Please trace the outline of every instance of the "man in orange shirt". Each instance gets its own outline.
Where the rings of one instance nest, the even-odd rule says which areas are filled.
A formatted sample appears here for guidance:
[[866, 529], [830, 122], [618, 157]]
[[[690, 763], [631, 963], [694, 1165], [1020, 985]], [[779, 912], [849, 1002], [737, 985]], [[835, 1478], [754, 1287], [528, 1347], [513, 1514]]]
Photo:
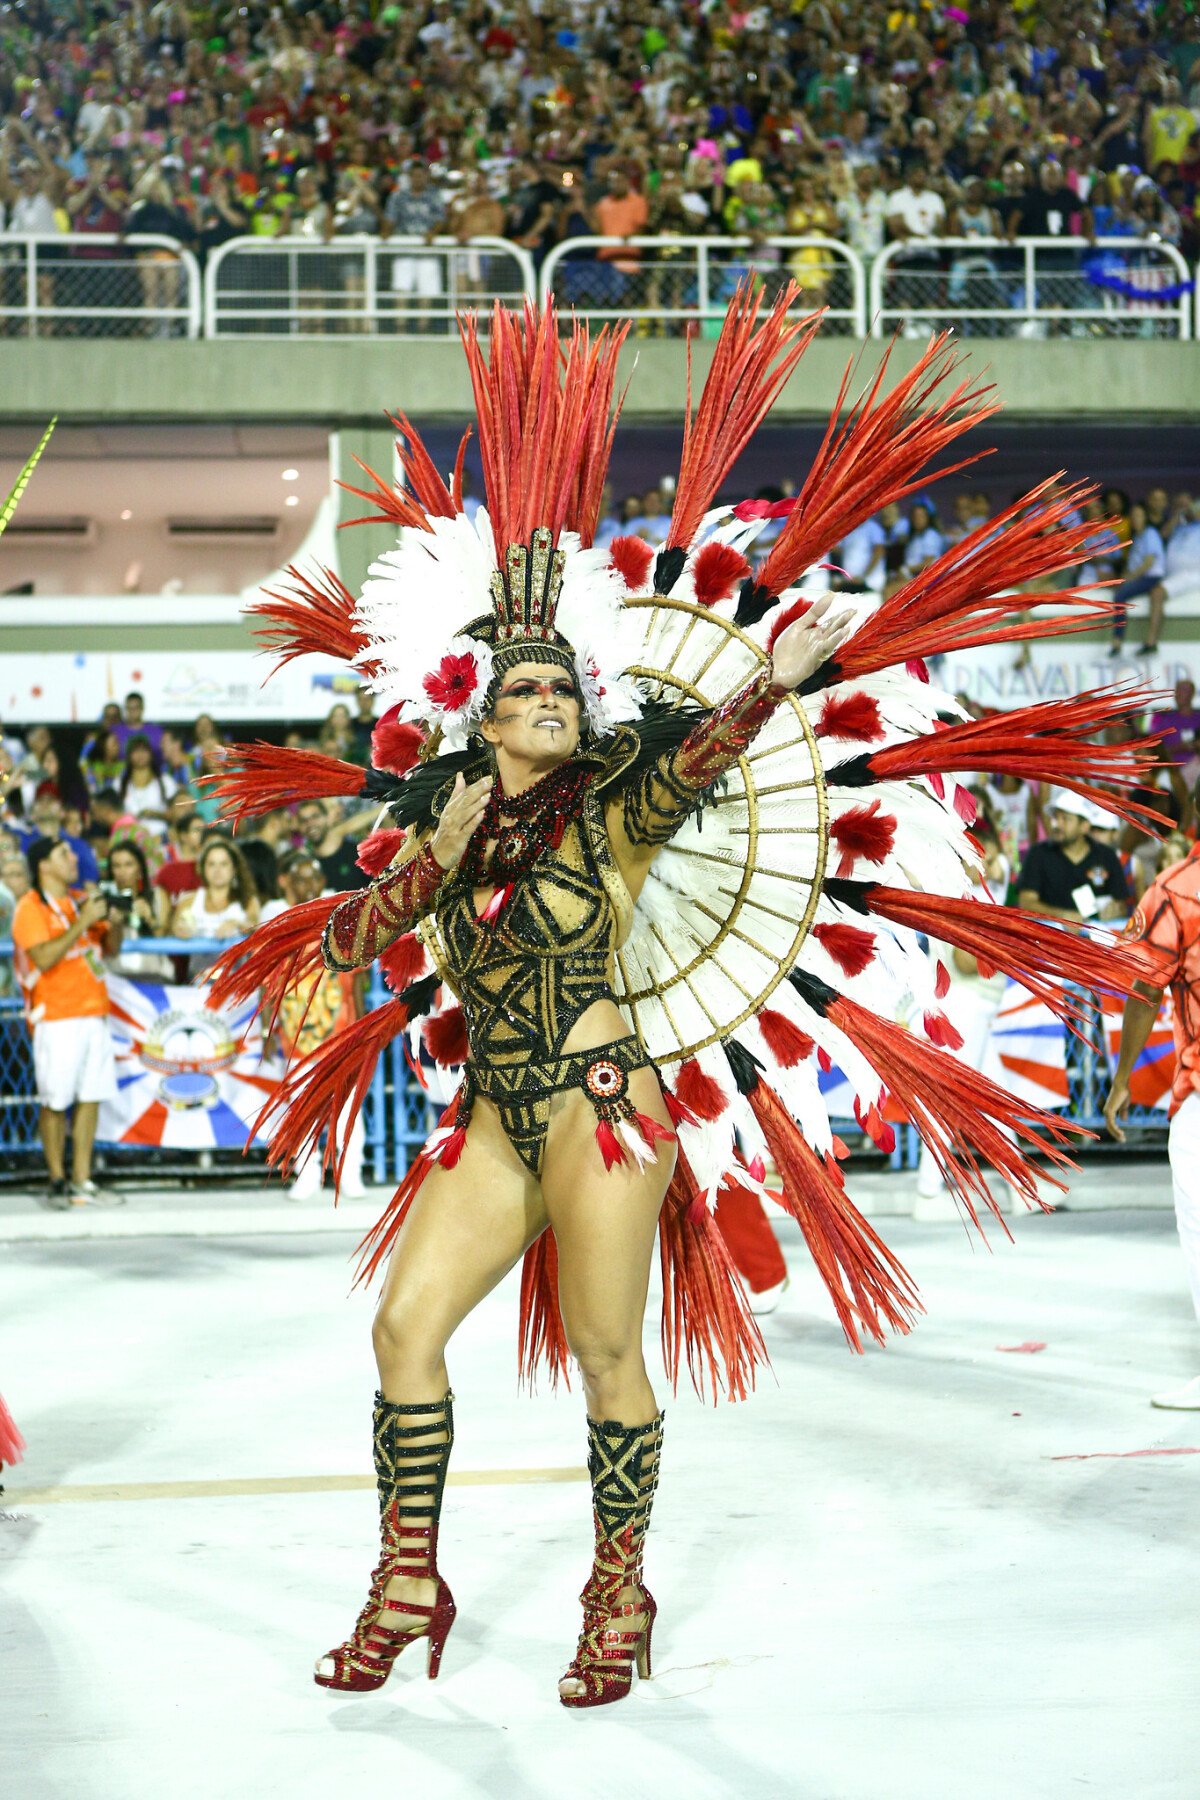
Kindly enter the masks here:
[[[645, 232], [648, 219], [648, 205], [644, 195], [634, 190], [627, 175], [621, 169], [613, 169], [608, 176], [608, 190], [595, 205], [594, 216], [598, 235], [625, 239]], [[636, 274], [640, 266], [637, 250], [630, 251], [619, 245], [608, 245], [597, 250], [597, 258], [625, 275]]]
[[[120, 949], [122, 918], [102, 895], [75, 893], [79, 865], [68, 841], [41, 837], [28, 849], [32, 886], [17, 905], [12, 927], [18, 977], [24, 990], [33, 1046], [36, 1085], [40, 1108], [39, 1127], [50, 1180], [50, 1205], [118, 1203], [115, 1196], [101, 1195], [90, 1177], [99, 1104], [115, 1092], [115, 1067], [107, 1019], [109, 1000], [99, 961], [100, 950], [114, 956]], [[69, 1185], [65, 1173], [67, 1114], [73, 1107], [72, 1176]]]
[[[1173, 997], [1176, 1061], [1168, 1144], [1178, 1230], [1194, 1306], [1200, 1321], [1200, 846], [1196, 844], [1187, 858], [1165, 870], [1143, 896], [1130, 926], [1130, 936], [1144, 947], [1145, 977], [1125, 1004], [1118, 1064], [1105, 1109], [1107, 1129], [1120, 1142], [1125, 1137], [1118, 1122], [1130, 1103], [1130, 1075], [1156, 1021], [1163, 991], [1169, 986]], [[1163, 1408], [1200, 1411], [1200, 1378], [1199, 1374], [1181, 1388], [1155, 1396], [1151, 1404]]]

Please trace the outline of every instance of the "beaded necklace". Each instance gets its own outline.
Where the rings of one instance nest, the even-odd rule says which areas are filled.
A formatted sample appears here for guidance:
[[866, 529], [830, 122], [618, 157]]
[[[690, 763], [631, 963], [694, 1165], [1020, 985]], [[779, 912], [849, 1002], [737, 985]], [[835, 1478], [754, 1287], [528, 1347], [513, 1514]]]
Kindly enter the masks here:
[[[587, 764], [568, 760], [513, 797], [504, 794], [498, 778], [493, 785], [481, 823], [471, 838], [460, 866], [471, 886], [508, 883], [529, 873], [543, 850], [560, 845], [567, 824], [578, 815], [585, 790], [595, 770]], [[487, 845], [494, 840], [495, 845], [490, 863], [485, 866]], [[502, 818], [514, 821], [501, 825]]]

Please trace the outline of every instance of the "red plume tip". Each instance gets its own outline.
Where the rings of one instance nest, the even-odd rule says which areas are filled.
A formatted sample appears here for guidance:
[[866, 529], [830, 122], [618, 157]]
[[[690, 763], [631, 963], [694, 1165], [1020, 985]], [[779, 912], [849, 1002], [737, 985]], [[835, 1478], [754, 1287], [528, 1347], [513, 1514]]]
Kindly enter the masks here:
[[704, 1071], [693, 1058], [681, 1065], [674, 1084], [675, 1096], [678, 1102], [692, 1113], [697, 1121], [713, 1122], [727, 1110], [728, 1101], [718, 1082]]
[[757, 1016], [759, 1026], [768, 1049], [777, 1063], [784, 1068], [793, 1067], [810, 1056], [814, 1048], [814, 1040], [803, 1032], [782, 1012], [764, 1008]]
[[925, 1033], [931, 1043], [938, 1047], [953, 1050], [961, 1049], [964, 1041], [960, 1032], [942, 1012], [930, 1010], [923, 1014], [923, 1024]]
[[897, 826], [896, 817], [880, 812], [881, 803], [877, 798], [868, 805], [854, 807], [838, 817], [830, 827], [830, 836], [835, 840], [841, 853], [837, 874], [840, 879], [849, 876], [857, 860], [862, 859], [881, 866], [891, 853]]
[[371, 833], [359, 844], [356, 856], [356, 864], [364, 873], [373, 878], [381, 874], [390, 864], [405, 842], [406, 833], [399, 829], [385, 829]]
[[595, 1135], [604, 1163], [606, 1172], [616, 1165], [623, 1164], [627, 1161], [626, 1154], [610, 1125], [602, 1118], [596, 1126]]
[[634, 536], [623, 535], [614, 538], [610, 546], [610, 560], [620, 573], [627, 591], [635, 592], [645, 587], [649, 578], [650, 567], [654, 557], [654, 547], [644, 540]]
[[379, 957], [379, 965], [386, 984], [393, 993], [398, 994], [424, 974], [427, 968], [427, 959], [424, 947], [415, 933], [409, 932], [395, 940]]
[[718, 542], [709, 542], [698, 552], [693, 567], [695, 598], [698, 604], [708, 607], [730, 598], [736, 586], [751, 573], [751, 565], [741, 553], [729, 545]]
[[875, 934], [847, 923], [829, 923], [814, 926], [813, 935], [846, 976], [853, 977], [862, 973], [875, 957]]
[[873, 696], [861, 691], [854, 691], [842, 694], [830, 693], [826, 695], [816, 729], [818, 738], [830, 737], [865, 743], [879, 742], [885, 735], [878, 702]]
[[371, 736], [371, 759], [375, 768], [401, 776], [416, 764], [424, 738], [418, 727], [411, 723], [401, 723], [397, 716], [399, 708], [394, 706], [376, 725]]
[[428, 1018], [422, 1028], [422, 1037], [426, 1047], [440, 1067], [448, 1067], [466, 1063], [469, 1052], [464, 1013], [460, 1007], [452, 1007]]

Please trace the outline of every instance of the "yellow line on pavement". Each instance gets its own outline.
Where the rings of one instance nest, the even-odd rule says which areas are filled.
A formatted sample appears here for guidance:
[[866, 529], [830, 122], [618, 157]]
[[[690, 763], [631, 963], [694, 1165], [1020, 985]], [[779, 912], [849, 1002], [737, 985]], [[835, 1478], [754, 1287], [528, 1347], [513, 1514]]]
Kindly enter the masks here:
[[[362, 1475], [319, 1475], [157, 1482], [68, 1485], [24, 1490], [8, 1486], [0, 1500], [0, 1511], [13, 1507], [68, 1503], [238, 1497], [265, 1495], [355, 1491], [375, 1488], [374, 1477]], [[473, 1486], [536, 1484], [585, 1481], [588, 1473], [582, 1466], [555, 1468], [476, 1470], [451, 1472], [448, 1477], [450, 1485]]]

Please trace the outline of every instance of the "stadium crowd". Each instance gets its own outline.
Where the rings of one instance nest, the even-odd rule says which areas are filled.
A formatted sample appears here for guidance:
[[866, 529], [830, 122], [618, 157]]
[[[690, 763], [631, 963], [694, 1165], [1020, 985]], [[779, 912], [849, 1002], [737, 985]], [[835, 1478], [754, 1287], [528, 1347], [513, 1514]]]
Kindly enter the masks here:
[[[867, 261], [899, 240], [902, 269], [945, 276], [952, 304], [968, 284], [1005, 275], [1005, 252], [938, 251], [939, 238], [1101, 237], [1176, 245], [1193, 265], [1200, 253], [1200, 16], [1188, 0], [1145, 6], [1095, 0], [895, 6], [875, 0], [689, 0], [426, 0], [188, 6], [180, 0], [14, 0], [0, 15], [0, 226], [7, 235], [161, 232], [204, 254], [237, 236], [296, 234], [324, 243], [346, 234], [510, 238], [541, 261], [553, 246], [580, 235], [748, 236], [756, 268], [795, 275], [810, 301], [825, 299], [836, 265], [814, 248], [788, 251], [766, 243], [777, 234], [841, 238]], [[636, 254], [614, 246], [565, 284], [564, 298], [611, 302], [639, 270]], [[657, 256], [644, 301], [677, 304], [670, 255]], [[147, 299], [163, 290], [162, 251], [138, 257]]]

